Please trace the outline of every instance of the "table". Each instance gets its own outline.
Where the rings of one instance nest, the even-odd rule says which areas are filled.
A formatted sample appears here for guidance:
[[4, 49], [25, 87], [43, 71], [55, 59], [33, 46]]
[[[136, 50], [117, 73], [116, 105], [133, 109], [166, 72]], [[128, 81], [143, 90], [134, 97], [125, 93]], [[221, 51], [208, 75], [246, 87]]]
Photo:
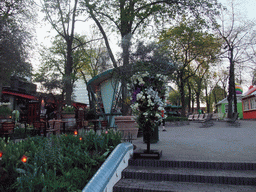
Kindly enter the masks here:
[[96, 119], [90, 119], [92, 120], [88, 120], [88, 121], [93, 123], [94, 125], [94, 130], [96, 133], [97, 129], [97, 123], [101, 122], [104, 120]]

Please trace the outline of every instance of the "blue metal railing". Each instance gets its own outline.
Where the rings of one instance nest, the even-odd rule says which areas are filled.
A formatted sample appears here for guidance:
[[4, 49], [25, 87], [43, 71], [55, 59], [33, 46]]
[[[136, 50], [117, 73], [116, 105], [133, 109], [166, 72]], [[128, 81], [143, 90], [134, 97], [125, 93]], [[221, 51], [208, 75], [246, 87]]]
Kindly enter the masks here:
[[82, 191], [83, 192], [103, 192], [109, 183], [113, 176], [114, 178], [116, 173], [119, 166], [122, 162], [125, 162], [124, 159], [128, 152], [129, 158], [133, 151], [133, 145], [130, 143], [120, 143], [114, 150], [100, 168], [88, 183]]

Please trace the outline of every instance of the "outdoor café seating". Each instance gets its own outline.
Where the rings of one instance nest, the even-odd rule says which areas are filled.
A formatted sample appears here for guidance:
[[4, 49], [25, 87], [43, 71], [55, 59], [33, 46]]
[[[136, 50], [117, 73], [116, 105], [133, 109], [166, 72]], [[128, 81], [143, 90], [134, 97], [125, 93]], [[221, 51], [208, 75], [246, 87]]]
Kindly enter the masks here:
[[46, 133], [48, 134], [52, 134], [51, 133], [55, 135], [58, 134], [60, 134], [61, 120], [57, 120], [53, 119], [48, 121], [49, 125], [46, 129]]

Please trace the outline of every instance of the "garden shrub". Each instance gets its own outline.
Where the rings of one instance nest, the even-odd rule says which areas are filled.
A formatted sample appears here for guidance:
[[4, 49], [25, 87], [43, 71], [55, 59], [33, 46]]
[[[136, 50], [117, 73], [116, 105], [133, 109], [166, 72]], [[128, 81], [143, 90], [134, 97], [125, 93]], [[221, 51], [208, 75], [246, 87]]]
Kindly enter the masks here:
[[[65, 134], [56, 136], [52, 136], [48, 138], [36, 136], [37, 137], [30, 137], [25, 140], [15, 143], [11, 141], [7, 144], [3, 139], [0, 139], [0, 150], [3, 154], [0, 166], [0, 191], [22, 191], [26, 192], [33, 191], [61, 191], [81, 191], [113, 150], [121, 141], [121, 133], [110, 130], [107, 132], [102, 132], [102, 134], [97, 134], [91, 131], [83, 135], [74, 136]], [[21, 159], [23, 155], [28, 157], [27, 163], [23, 163]]]
[[186, 117], [182, 117], [172, 116], [168, 116], [166, 119], [166, 121], [171, 121], [169, 122], [178, 121], [188, 121], [188, 118]]

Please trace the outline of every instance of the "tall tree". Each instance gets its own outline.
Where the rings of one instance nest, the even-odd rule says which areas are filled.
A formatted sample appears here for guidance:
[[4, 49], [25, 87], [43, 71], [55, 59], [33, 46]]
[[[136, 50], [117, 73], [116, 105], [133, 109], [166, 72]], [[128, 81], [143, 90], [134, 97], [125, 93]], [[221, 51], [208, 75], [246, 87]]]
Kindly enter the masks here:
[[[108, 39], [106, 32], [106, 28], [112, 27], [120, 34], [121, 38], [121, 46], [123, 51], [122, 58], [122, 68], [123, 72], [121, 76], [123, 77], [122, 83], [123, 89], [123, 100], [126, 100], [127, 94], [126, 83], [125, 78], [127, 73], [132, 71], [129, 60], [129, 53], [131, 44], [131, 40], [133, 35], [140, 32], [147, 28], [148, 24], [153, 22], [159, 24], [160, 21], [166, 22], [166, 19], [174, 18], [176, 15], [180, 15], [183, 13], [191, 13], [198, 17], [202, 16], [204, 14], [212, 14], [218, 5], [216, 1], [204, 0], [198, 0], [194, 1], [186, 0], [166, 0], [162, 1], [156, 0], [149, 1], [145, 0], [109, 0], [105, 1], [95, 0], [83, 0], [82, 5], [87, 8], [87, 10], [91, 17], [95, 22], [102, 33], [111, 59], [114, 67], [119, 66], [112, 52]], [[127, 106], [123, 105], [123, 111], [124, 115], [127, 111]]]
[[64, 87], [66, 99], [66, 103], [71, 106], [71, 97], [73, 90], [72, 84], [73, 56], [73, 46], [75, 31], [75, 27], [76, 19], [78, 12], [78, 0], [43, 0], [43, 11], [46, 15], [46, 20], [50, 23], [52, 27], [58, 34], [60, 36], [65, 40], [66, 46], [66, 50], [65, 52], [66, 56], [64, 79]]
[[10, 75], [25, 76], [31, 76], [31, 72], [32, 68], [31, 64], [28, 62], [28, 42], [31, 42], [31, 37], [30, 32], [25, 26], [24, 21], [30, 22], [32, 18], [31, 7], [26, 4], [26, 2], [19, 0], [14, 1], [1, 1], [0, 4], [0, 94], [1, 92], [2, 86], [8, 84], [10, 80]]
[[[220, 43], [213, 35], [203, 31], [201, 27], [201, 23], [197, 21], [190, 21], [183, 18], [177, 27], [172, 27], [168, 30], [163, 32], [160, 37], [160, 42], [165, 43], [166, 45], [166, 49], [169, 49], [171, 54], [170, 57], [177, 63], [178, 67], [174, 74], [174, 78], [181, 94], [182, 114], [184, 117], [186, 108], [185, 101], [185, 85], [188, 79], [196, 74], [197, 71], [208, 70], [209, 66], [215, 59], [219, 49]], [[200, 82], [198, 87], [197, 93], [199, 98], [202, 86]], [[202, 78], [199, 78], [199, 79], [201, 83]]]
[[[223, 10], [222, 14], [222, 18], [220, 18], [221, 24], [214, 22], [216, 31], [223, 40], [224, 42], [224, 56], [228, 59], [229, 63], [229, 74], [228, 97], [228, 116], [230, 119], [233, 115], [233, 112], [237, 112], [237, 102], [235, 88], [235, 67], [244, 64], [248, 65], [255, 56], [253, 51], [256, 45], [255, 42], [255, 30], [256, 24], [250, 21], [243, 21], [238, 19], [239, 13], [235, 11], [234, 1], [231, 1], [230, 9]], [[224, 19], [226, 15], [229, 19]]]

